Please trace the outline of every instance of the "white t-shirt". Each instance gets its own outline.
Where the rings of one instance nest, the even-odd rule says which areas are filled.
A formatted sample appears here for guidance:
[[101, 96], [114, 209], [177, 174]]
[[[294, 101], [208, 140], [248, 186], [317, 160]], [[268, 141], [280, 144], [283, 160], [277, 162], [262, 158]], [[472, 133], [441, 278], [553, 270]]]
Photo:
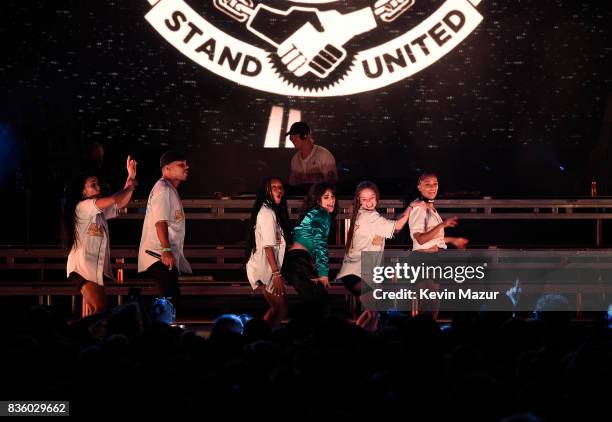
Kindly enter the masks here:
[[148, 199], [140, 244], [138, 260], [138, 272], [146, 271], [151, 265], [159, 260], [144, 251], [150, 250], [161, 254], [161, 246], [155, 226], [156, 222], [166, 221], [168, 225], [168, 235], [171, 249], [176, 259], [176, 267], [180, 273], [192, 273], [191, 268], [183, 253], [185, 233], [185, 217], [183, 207], [178, 193], [170, 181], [162, 178], [156, 182], [151, 192]]
[[385, 245], [385, 239], [393, 237], [395, 230], [396, 220], [391, 220], [382, 216], [375, 210], [371, 211], [360, 209], [356, 217], [351, 248], [344, 258], [342, 267], [336, 278], [340, 278], [347, 275], [355, 275], [361, 278], [361, 253], [365, 251], [372, 252], [380, 252], [380, 260], [382, 260], [382, 255]]
[[429, 207], [427, 203], [422, 200], [416, 200], [410, 204], [413, 208], [409, 218], [410, 235], [413, 241], [413, 250], [426, 250], [436, 246], [442, 249], [446, 249], [447, 247], [444, 241], [444, 229], [440, 230], [436, 236], [436, 237], [422, 245], [418, 243], [414, 236], [415, 233], [425, 233], [443, 221], [439, 214], [433, 207]]
[[[331, 153], [325, 148], [318, 145], [314, 145], [312, 151], [306, 158], [302, 158], [299, 151], [292, 157], [291, 164], [291, 172], [289, 178], [289, 185], [311, 184], [326, 180], [337, 180], [337, 172], [335, 159]], [[332, 178], [328, 177], [331, 172]]]
[[247, 277], [253, 289], [257, 289], [257, 281], [261, 281], [266, 287], [271, 283], [272, 275], [272, 270], [266, 257], [264, 248], [272, 245], [279, 271], [282, 266], [286, 245], [282, 229], [276, 219], [276, 215], [272, 209], [266, 205], [263, 205], [258, 213], [255, 228], [255, 240], [256, 250], [251, 255], [246, 267]]
[[96, 206], [96, 199], [87, 199], [78, 203], [76, 209], [76, 229], [78, 240], [69, 253], [67, 263], [67, 277], [72, 272], [76, 272], [87, 280], [103, 285], [104, 275], [114, 280], [111, 266], [107, 220], [116, 217], [118, 213], [117, 204], [102, 210]]

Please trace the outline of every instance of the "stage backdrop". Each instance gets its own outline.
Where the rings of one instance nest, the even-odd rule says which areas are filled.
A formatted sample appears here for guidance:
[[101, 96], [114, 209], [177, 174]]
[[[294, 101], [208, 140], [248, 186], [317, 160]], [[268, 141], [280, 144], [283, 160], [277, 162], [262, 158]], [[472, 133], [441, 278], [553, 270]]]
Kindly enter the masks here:
[[4, 45], [0, 66], [0, 181], [3, 193], [12, 197], [15, 205], [2, 211], [10, 218], [24, 219], [26, 204], [33, 221], [39, 209], [56, 209], [63, 185], [79, 167], [83, 151], [92, 141], [103, 144], [106, 152], [103, 166], [113, 189], [121, 182], [125, 154], [132, 153], [139, 161], [141, 188], [137, 195], [145, 196], [158, 174], [157, 159], [169, 147], [185, 150], [192, 162], [192, 180], [183, 188], [186, 196], [253, 192], [262, 178], [274, 174], [287, 177], [293, 147], [283, 135], [292, 121], [303, 119], [311, 125], [316, 142], [332, 151], [338, 164], [341, 191], [349, 195], [357, 181], [367, 178], [379, 182], [384, 195], [414, 195], [415, 176], [424, 168], [440, 173], [442, 195], [537, 196], [589, 195], [592, 180], [597, 180], [600, 193], [607, 190], [609, 175], [608, 147], [611, 117], [605, 117], [611, 83], [610, 61], [612, 5], [588, 0], [392, 0], [331, 1], [327, 0], [148, 0], [87, 2], [8, 0], [2, 2], [0, 32]]

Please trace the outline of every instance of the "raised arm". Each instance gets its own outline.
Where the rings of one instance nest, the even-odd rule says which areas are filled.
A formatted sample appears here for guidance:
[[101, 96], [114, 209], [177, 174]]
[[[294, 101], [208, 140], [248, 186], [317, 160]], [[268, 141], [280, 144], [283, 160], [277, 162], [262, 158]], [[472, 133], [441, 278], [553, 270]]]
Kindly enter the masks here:
[[129, 201], [136, 186], [136, 170], [137, 162], [128, 156], [126, 165], [128, 173], [128, 177], [124, 188], [110, 196], [102, 198], [98, 198], [96, 201], [96, 206], [102, 210], [110, 207], [116, 204], [118, 208], [124, 207]]
[[136, 176], [137, 172], [137, 162], [128, 155], [126, 163], [126, 167], [128, 174], [124, 188], [132, 188], [128, 195], [118, 200], [117, 204], [120, 209], [126, 206], [130, 200], [133, 192], [137, 184]]

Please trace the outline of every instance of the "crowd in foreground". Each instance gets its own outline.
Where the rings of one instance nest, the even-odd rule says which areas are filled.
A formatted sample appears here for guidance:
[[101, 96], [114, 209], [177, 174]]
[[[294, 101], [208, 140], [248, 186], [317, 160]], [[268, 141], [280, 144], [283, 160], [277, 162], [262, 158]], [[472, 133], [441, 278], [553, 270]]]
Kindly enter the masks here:
[[424, 315], [412, 317], [399, 313], [383, 314], [374, 329], [366, 330], [338, 316], [322, 316], [304, 304], [296, 306], [289, 322], [274, 330], [262, 319], [223, 315], [216, 320], [208, 338], [154, 319], [138, 301], [69, 324], [49, 307], [36, 307], [3, 322], [1, 346], [3, 400], [70, 400], [70, 415], [95, 416], [130, 415], [199, 415], [203, 418], [236, 417], [294, 420], [401, 417], [405, 421], [441, 420], [510, 421], [609, 420], [607, 383], [612, 377], [612, 337], [605, 315], [596, 315], [593, 322], [574, 322], [569, 313], [540, 311], [530, 319], [517, 319], [504, 312], [456, 313], [449, 325], [441, 325]]

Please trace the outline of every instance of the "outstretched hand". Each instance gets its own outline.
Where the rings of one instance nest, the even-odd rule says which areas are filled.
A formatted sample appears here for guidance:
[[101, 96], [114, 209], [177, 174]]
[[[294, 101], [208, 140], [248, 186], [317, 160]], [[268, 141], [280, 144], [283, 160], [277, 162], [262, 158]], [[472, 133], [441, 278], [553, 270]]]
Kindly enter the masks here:
[[457, 216], [453, 216], [443, 220], [443, 227], [445, 228], [450, 227], [454, 227], [458, 225], [458, 218]]
[[452, 242], [457, 249], [464, 250], [466, 249], [469, 242], [469, 240], [465, 238], [459, 237], [460, 238], [455, 238]]
[[132, 159], [131, 155], [128, 155], [126, 163], [126, 166], [128, 174], [128, 179], [134, 180], [136, 179], [137, 169], [137, 162], [133, 159]]

